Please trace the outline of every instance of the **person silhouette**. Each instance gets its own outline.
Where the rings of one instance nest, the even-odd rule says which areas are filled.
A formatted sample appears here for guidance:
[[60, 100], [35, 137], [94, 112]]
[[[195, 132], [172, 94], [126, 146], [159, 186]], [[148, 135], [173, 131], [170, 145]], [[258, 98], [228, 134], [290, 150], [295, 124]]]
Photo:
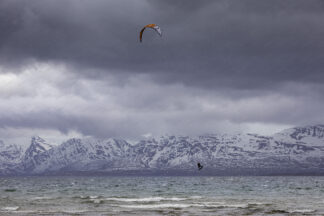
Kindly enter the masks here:
[[200, 170], [204, 167], [198, 162], [197, 164], [198, 168], [198, 170]]

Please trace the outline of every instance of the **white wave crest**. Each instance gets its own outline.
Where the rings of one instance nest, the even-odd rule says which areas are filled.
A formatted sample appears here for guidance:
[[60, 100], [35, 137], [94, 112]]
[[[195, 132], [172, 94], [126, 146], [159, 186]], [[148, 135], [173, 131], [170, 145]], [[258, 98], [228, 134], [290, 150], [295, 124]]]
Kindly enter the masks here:
[[95, 195], [89, 196], [85, 196], [81, 195], [80, 197], [79, 195], [79, 198], [84, 199], [96, 199], [100, 197]]
[[153, 197], [135, 198], [118, 198], [113, 197], [109, 198], [106, 198], [106, 200], [111, 201], [131, 202], [150, 202], [167, 201], [181, 201], [189, 199], [187, 198], [169, 197], [170, 198], [164, 197]]
[[52, 197], [33, 197], [32, 200], [45, 200], [52, 199]]
[[204, 202], [206, 203], [202, 203], [201, 206], [205, 207], [214, 208], [247, 208], [248, 206], [249, 205], [244, 203], [240, 204], [227, 204], [224, 202]]
[[118, 207], [126, 208], [141, 209], [148, 209], [165, 208], [186, 208], [194, 206], [196, 206], [197, 205], [185, 204], [178, 204], [164, 203], [166, 204], [162, 204], [146, 205], [122, 205]]
[[16, 211], [21, 207], [17, 206], [13, 206], [11, 207], [3, 207], [2, 210], [7, 211]]
[[205, 208], [203, 207], [214, 208], [247, 208], [248, 206], [248, 204], [201, 204], [196, 203], [196, 204], [177, 203], [166, 203], [162, 204], [158, 204], [146, 205], [148, 204], [140, 205], [121, 205], [118, 207], [126, 208], [143, 209], [147, 209], [166, 208], [183, 208], [196, 207], [200, 207]]
[[293, 210], [290, 210], [287, 212], [292, 213], [312, 213], [316, 211], [317, 210], [309, 209], [297, 209]]
[[98, 204], [103, 203], [103, 201], [99, 199], [93, 199], [93, 203]]

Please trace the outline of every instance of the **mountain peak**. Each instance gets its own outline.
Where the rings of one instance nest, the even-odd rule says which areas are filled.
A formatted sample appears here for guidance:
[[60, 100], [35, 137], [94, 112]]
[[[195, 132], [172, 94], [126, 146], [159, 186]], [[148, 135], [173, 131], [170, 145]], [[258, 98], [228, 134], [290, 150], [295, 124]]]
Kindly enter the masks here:
[[53, 146], [45, 141], [45, 140], [38, 136], [33, 136], [31, 140], [31, 144], [29, 148], [30, 149], [32, 149], [37, 152], [37, 153], [46, 151], [52, 148]]

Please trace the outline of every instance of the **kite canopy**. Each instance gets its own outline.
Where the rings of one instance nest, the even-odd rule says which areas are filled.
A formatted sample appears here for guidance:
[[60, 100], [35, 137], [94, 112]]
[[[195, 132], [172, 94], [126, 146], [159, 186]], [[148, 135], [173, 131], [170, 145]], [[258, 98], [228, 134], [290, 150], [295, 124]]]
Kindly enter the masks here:
[[161, 36], [162, 36], [162, 32], [160, 28], [160, 27], [155, 24], [149, 24], [145, 26], [144, 26], [142, 30], [140, 32], [140, 42], [142, 42], [142, 39], [143, 33], [146, 28], [150, 28], [154, 30]]

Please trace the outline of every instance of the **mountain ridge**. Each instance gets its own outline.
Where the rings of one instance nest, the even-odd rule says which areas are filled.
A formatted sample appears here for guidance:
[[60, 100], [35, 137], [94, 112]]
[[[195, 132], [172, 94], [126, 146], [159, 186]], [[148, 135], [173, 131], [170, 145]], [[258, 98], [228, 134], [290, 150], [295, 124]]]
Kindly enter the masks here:
[[[324, 124], [302, 127], [297, 127], [284, 130], [271, 136], [264, 136], [249, 133], [232, 135], [226, 134], [210, 134], [193, 137], [185, 136], [166, 135], [158, 138], [150, 137], [131, 144], [122, 139], [72, 138], [57, 146], [51, 145], [38, 136], [32, 137], [31, 143], [25, 152], [13, 145], [9, 148], [0, 141], [0, 175], [33, 175], [79, 173], [98, 173], [105, 174], [122, 173], [126, 174], [133, 173], [141, 174], [146, 173], [156, 174], [161, 173], [185, 173], [198, 175], [203, 174], [217, 175], [222, 173], [227, 174], [303, 174], [311, 172], [317, 174], [324, 174]], [[203, 171], [198, 173], [196, 167], [197, 161], [205, 165]], [[4, 160], [9, 157], [12, 160]]]

